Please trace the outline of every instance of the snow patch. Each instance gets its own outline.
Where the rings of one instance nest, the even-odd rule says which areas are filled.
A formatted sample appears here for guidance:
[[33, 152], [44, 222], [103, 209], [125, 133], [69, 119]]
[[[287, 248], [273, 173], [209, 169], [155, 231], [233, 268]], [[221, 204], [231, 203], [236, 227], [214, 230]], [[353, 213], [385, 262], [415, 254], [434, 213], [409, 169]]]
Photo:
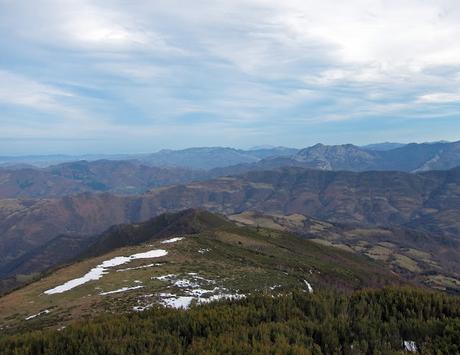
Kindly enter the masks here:
[[174, 243], [184, 239], [184, 237], [174, 237], [176, 238], [172, 238], [167, 240], [162, 241], [161, 244], [165, 244]]
[[[242, 294], [236, 294], [224, 293], [211, 295], [205, 298], [198, 296], [198, 297], [194, 295], [190, 296], [179, 296], [174, 294], [168, 293], [159, 293], [160, 303], [167, 307], [179, 309], [188, 309], [194, 300], [198, 304], [204, 304], [214, 302], [223, 299], [240, 299], [246, 296]], [[210, 292], [203, 289], [204, 293], [208, 293]]]
[[199, 298], [198, 301], [199, 304], [204, 303], [208, 303], [220, 300], [222, 299], [233, 300], [241, 299], [246, 297], [246, 295], [242, 294], [218, 294], [214, 295], [209, 296], [211, 297], [205, 298]]
[[310, 283], [306, 280], [304, 280], [304, 282], [306, 285], [309, 293], [313, 293], [313, 288]]
[[178, 295], [170, 293], [161, 293], [157, 295], [160, 299], [159, 302], [167, 307], [188, 309], [194, 300], [199, 304], [207, 303], [223, 299], [239, 299], [246, 296], [242, 294], [230, 294], [226, 288], [216, 286], [211, 289], [204, 289], [204, 284], [209, 287], [209, 285], [214, 285], [216, 281], [204, 278], [195, 273], [187, 273], [192, 278], [178, 278], [176, 275], [172, 274], [155, 277], [154, 278], [162, 281], [166, 281], [170, 283], [170, 287], [175, 287], [180, 289], [186, 295]]
[[159, 296], [161, 299], [161, 303], [167, 307], [179, 309], [181, 308], [185, 309], [189, 307], [194, 299], [195, 299], [195, 297], [189, 296], [178, 296], [173, 294], [167, 293], [160, 293]]
[[161, 249], [155, 249], [157, 250], [152, 250], [142, 253], [140, 253], [134, 254], [129, 257], [130, 259], [129, 261], [137, 259], [144, 259], [151, 258], [155, 258], [167, 255], [169, 253], [165, 250]]
[[198, 253], [203, 254], [204, 254], [208, 252], [212, 250], [208, 248], [202, 248], [204, 249], [200, 249], [199, 248]]
[[186, 279], [179, 279], [173, 283], [173, 285], [179, 288], [194, 288], [199, 287], [201, 286], [197, 283]]
[[39, 316], [50, 313], [50, 311], [46, 309], [36, 314], [29, 316], [25, 318], [26, 321], [29, 320], [33, 319]]
[[192, 276], [193, 281], [185, 278], [184, 279], [180, 279], [174, 274], [170, 274], [156, 277], [152, 277], [152, 279], [156, 279], [162, 281], [167, 281], [171, 282], [172, 285], [179, 288], [196, 288], [200, 287], [200, 282], [204, 282], [210, 284], [215, 284], [215, 280], [209, 280], [205, 278], [201, 277], [196, 273], [188, 273], [189, 276]]
[[65, 283], [54, 288], [48, 290], [43, 293], [48, 294], [46, 295], [61, 293], [68, 291], [76, 287], [84, 284], [90, 281], [96, 280], [100, 279], [104, 275], [108, 273], [108, 269], [117, 266], [125, 264], [133, 260], [139, 259], [150, 258], [155, 258], [164, 256], [168, 254], [167, 250], [160, 249], [152, 250], [147, 252], [134, 254], [128, 257], [122, 256], [116, 257], [105, 261], [95, 267], [82, 277], [68, 281]]
[[99, 295], [106, 295], [119, 293], [131, 290], [139, 289], [145, 287], [143, 286], [136, 286], [132, 287], [124, 287], [116, 290], [105, 292], [100, 293]]
[[404, 343], [404, 347], [406, 351], [411, 352], [416, 352], [418, 351], [417, 348], [415, 341], [406, 341], [405, 339]]

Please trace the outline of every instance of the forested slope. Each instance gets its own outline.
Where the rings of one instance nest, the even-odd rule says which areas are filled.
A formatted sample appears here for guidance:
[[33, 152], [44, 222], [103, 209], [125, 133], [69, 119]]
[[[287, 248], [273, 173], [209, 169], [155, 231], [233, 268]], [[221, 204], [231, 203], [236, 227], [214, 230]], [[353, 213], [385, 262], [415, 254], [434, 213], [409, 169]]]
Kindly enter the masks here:
[[157, 308], [140, 314], [110, 315], [97, 320], [77, 323], [59, 331], [39, 331], [0, 338], [0, 354], [89, 354], [93, 353], [106, 354], [250, 354], [403, 354], [409, 351], [425, 354], [458, 354], [460, 350], [460, 298], [411, 289], [386, 289], [378, 291], [359, 291], [348, 295], [323, 292], [311, 294], [296, 291], [279, 297], [263, 296], [252, 296], [237, 302], [226, 302], [195, 307], [187, 311]]

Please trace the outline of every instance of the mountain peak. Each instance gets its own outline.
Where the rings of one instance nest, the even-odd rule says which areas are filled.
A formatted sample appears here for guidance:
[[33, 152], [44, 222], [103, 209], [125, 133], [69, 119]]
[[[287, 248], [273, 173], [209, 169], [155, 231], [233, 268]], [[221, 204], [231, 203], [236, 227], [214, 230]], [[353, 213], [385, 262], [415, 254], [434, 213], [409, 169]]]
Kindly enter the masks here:
[[171, 213], [165, 213], [141, 223], [135, 224], [126, 224], [116, 225], [111, 227], [96, 238], [96, 240], [91, 246], [86, 256], [90, 256], [100, 255], [114, 249], [126, 246], [139, 244], [149, 241], [168, 237], [173, 235], [188, 234], [195, 234], [225, 225], [229, 223], [225, 218], [217, 214], [210, 213], [204, 209], [198, 208], [190, 208], [179, 212]]

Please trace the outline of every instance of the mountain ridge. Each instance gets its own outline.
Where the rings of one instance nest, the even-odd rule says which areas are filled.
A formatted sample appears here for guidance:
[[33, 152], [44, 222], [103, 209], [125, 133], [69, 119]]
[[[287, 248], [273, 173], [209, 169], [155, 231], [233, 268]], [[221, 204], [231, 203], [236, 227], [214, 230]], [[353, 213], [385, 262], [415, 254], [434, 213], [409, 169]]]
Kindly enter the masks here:
[[0, 198], [31, 197], [53, 197], [86, 192], [109, 192], [124, 195], [140, 194], [156, 187], [188, 183], [195, 181], [204, 181], [222, 176], [243, 174], [252, 171], [270, 170], [285, 167], [294, 167], [338, 171], [392, 171], [417, 172], [433, 170], [445, 170], [460, 165], [460, 142], [446, 143], [408, 144], [392, 150], [371, 150], [349, 144], [332, 146], [318, 144], [301, 150], [279, 147], [249, 151], [218, 147], [185, 149], [180, 151], [164, 151], [147, 156], [140, 160], [104, 160], [67, 162], [41, 169], [30, 167], [11, 169], [0, 168]]
[[366, 172], [362, 173], [313, 170], [298, 168], [285, 168], [277, 170], [250, 172], [242, 176], [225, 177], [203, 182], [158, 188], [140, 196], [118, 196], [106, 193], [98, 194], [84, 194], [44, 200], [0, 200], [0, 231], [4, 237], [0, 241], [0, 271], [7, 269], [27, 252], [44, 244], [60, 234], [77, 234], [89, 237], [102, 232], [113, 224], [138, 223], [163, 213], [178, 211], [190, 208], [202, 208], [222, 214], [233, 214], [248, 210], [256, 210], [266, 213], [290, 214], [296, 213], [338, 223], [352, 223], [370, 226], [398, 226], [415, 230], [449, 240], [458, 240], [460, 215], [458, 207], [460, 203], [460, 168], [444, 171], [433, 171], [415, 174], [400, 172]]
[[[367, 287], [381, 287], [389, 285], [409, 285], [412, 284], [384, 267], [380, 262], [346, 251], [318, 244], [298, 237], [286, 231], [277, 231], [261, 227], [239, 226], [225, 218], [202, 210], [188, 210], [177, 213], [160, 216], [140, 225], [119, 226], [124, 232], [120, 234], [116, 227], [110, 229], [98, 237], [103, 249], [96, 248], [94, 243], [87, 246], [88, 253], [84, 253], [78, 258], [49, 272], [41, 278], [0, 298], [0, 326], [11, 328], [27, 326], [31, 316], [38, 314], [51, 325], [64, 325], [69, 321], [103, 312], [125, 312], [155, 300], [154, 304], [165, 302], [173, 298], [170, 294], [174, 292], [176, 299], [187, 302], [193, 298], [211, 301], [220, 295], [245, 295], [265, 289], [276, 294], [290, 288], [301, 288], [309, 292], [331, 289], [349, 291]], [[99, 277], [91, 277], [92, 273], [100, 272]], [[180, 296], [185, 292], [189, 296]]]

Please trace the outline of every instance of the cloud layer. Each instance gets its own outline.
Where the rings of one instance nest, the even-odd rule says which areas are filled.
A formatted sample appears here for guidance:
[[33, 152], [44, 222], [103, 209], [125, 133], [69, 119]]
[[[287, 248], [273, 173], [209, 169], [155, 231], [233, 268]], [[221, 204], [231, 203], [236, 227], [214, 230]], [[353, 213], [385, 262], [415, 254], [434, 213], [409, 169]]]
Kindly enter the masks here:
[[351, 0], [346, 2], [301, 0], [141, 1], [38, 0], [33, 2], [22, 0], [0, 0], [0, 126], [0, 148], [2, 154], [34, 152], [95, 152], [150, 151], [165, 147], [174, 148], [196, 145], [228, 145], [247, 146], [266, 143], [305, 146], [320, 141], [327, 143], [365, 143], [381, 140], [411, 140], [458, 139], [460, 97], [460, 4], [454, 0]]

